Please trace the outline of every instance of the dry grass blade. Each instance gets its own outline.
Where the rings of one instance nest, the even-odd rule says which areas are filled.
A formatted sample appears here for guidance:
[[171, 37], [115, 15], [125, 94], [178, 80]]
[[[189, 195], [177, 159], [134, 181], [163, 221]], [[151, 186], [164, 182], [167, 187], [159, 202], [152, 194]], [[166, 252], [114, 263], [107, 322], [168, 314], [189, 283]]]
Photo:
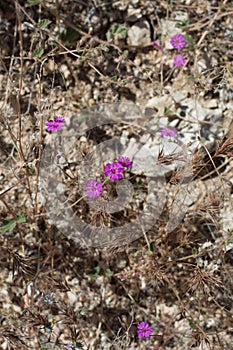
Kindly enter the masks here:
[[232, 158], [233, 156], [233, 137], [229, 137], [229, 138], [222, 140], [219, 144], [216, 150], [214, 157], [219, 157], [224, 156], [222, 157], [226, 156], [230, 158]]
[[10, 253], [13, 258], [13, 277], [15, 276], [15, 272], [16, 272], [20, 275], [22, 275], [25, 280], [31, 279], [35, 278], [37, 270], [37, 269], [33, 263], [32, 264], [33, 260], [28, 258], [25, 258], [18, 254], [19, 253], [10, 252]]

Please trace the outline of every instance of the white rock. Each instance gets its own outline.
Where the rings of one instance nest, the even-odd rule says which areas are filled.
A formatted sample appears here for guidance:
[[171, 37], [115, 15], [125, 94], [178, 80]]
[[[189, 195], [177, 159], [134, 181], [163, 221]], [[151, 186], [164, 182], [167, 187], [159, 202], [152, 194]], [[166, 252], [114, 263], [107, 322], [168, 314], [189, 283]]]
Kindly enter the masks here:
[[128, 32], [128, 36], [127, 41], [128, 45], [137, 46], [142, 46], [149, 45], [151, 42], [150, 32], [150, 28], [149, 24], [146, 20], [142, 19], [129, 28]]
[[218, 106], [218, 101], [215, 99], [209, 99], [211, 100], [206, 100], [205, 103], [205, 107], [208, 108], [217, 108]]

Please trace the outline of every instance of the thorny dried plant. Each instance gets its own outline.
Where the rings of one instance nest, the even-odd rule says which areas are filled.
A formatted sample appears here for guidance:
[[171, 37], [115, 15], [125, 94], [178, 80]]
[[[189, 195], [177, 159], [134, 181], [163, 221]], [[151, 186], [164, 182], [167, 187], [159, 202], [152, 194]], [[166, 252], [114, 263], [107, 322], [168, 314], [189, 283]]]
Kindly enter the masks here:
[[207, 268], [204, 268], [196, 267], [193, 272], [193, 274], [190, 278], [189, 282], [190, 286], [187, 291], [187, 292], [196, 293], [203, 293], [208, 296], [211, 297], [214, 289], [222, 290], [223, 288], [222, 281], [214, 275], [213, 271]]
[[194, 177], [197, 178], [201, 177], [206, 179], [212, 176], [218, 176], [225, 168], [227, 163], [232, 159], [233, 155], [233, 142], [232, 138], [228, 137], [228, 138], [221, 140], [218, 145], [216, 149], [209, 152], [208, 154], [204, 147], [195, 151], [192, 163], [193, 163], [193, 167]]
[[197, 346], [202, 350], [211, 350], [214, 348], [211, 346], [211, 342], [208, 336], [204, 333], [199, 330], [195, 330], [197, 331], [194, 331], [192, 337], [193, 337], [192, 346]]
[[8, 329], [8, 327], [2, 327], [4, 328], [0, 328], [0, 337], [4, 338], [11, 347], [16, 350], [17, 349], [28, 350], [29, 348], [21, 337], [17, 335], [17, 331]]

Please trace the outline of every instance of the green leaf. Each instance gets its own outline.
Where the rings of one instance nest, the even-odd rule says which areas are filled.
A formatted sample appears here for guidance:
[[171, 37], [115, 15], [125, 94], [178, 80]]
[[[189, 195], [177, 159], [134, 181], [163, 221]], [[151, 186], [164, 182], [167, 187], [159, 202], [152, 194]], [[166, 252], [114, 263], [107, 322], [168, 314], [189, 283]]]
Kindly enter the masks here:
[[196, 47], [196, 43], [192, 36], [185, 34], [184, 37], [187, 44], [194, 50]]
[[117, 81], [117, 76], [112, 76], [110, 79], [113, 81]]
[[85, 308], [81, 309], [80, 314], [80, 315], [85, 316], [87, 313], [87, 311]]
[[193, 247], [192, 250], [192, 255], [198, 255], [198, 249], [195, 247]]
[[94, 271], [94, 273], [98, 275], [100, 275], [100, 274], [102, 270], [100, 266], [98, 266], [94, 268], [95, 273]]
[[196, 329], [196, 325], [192, 319], [188, 319], [190, 327], [193, 329]]
[[129, 53], [128, 50], [124, 50], [122, 56], [123, 59], [126, 59], [127, 58]]
[[33, 53], [33, 57], [36, 59], [40, 59], [42, 56], [44, 52], [44, 50], [41, 46], [40, 48], [35, 49]]
[[108, 46], [106, 45], [99, 45], [98, 48], [99, 49], [105, 52], [109, 52], [110, 51]]
[[26, 4], [24, 5], [27, 7], [35, 5], [37, 5], [41, 4], [44, 0], [27, 0]]
[[150, 251], [153, 252], [155, 251], [155, 242], [151, 242], [150, 245]]
[[15, 228], [16, 224], [16, 221], [13, 219], [6, 219], [5, 221], [4, 219], [3, 226], [0, 227], [0, 232], [3, 233], [10, 231], [11, 231]]
[[181, 28], [184, 29], [190, 24], [189, 19], [184, 20], [182, 23], [178, 23], [176, 26], [177, 28]]
[[35, 25], [35, 27], [43, 29], [47, 27], [48, 25], [52, 23], [51, 21], [47, 19], [44, 19], [42, 20], [38, 23]]
[[79, 37], [80, 39], [80, 34], [75, 30], [73, 28], [67, 27], [69, 28], [64, 29], [61, 34], [61, 39], [63, 42], [67, 42], [71, 43], [76, 42]]
[[123, 24], [113, 24], [109, 31], [109, 39], [113, 39], [117, 40], [124, 39], [127, 37], [127, 27]]
[[23, 223], [26, 222], [26, 217], [22, 214], [17, 214], [18, 221], [19, 223]]
[[164, 109], [164, 114], [167, 116], [175, 114], [174, 113], [172, 110], [166, 107]]
[[81, 105], [77, 103], [73, 103], [73, 107], [77, 109], [80, 109], [81, 107]]
[[56, 40], [52, 40], [51, 39], [50, 44], [55, 46], [59, 46], [58, 42], [54, 41]]
[[112, 277], [114, 275], [113, 271], [109, 270], [111, 269], [106, 269], [105, 271], [105, 275], [108, 277]]
[[3, 233], [11, 231], [14, 229], [17, 223], [22, 223], [26, 222], [26, 217], [22, 214], [17, 214], [17, 222], [16, 220], [12, 218], [6, 219], [3, 221], [3, 225], [0, 228], [0, 233]]
[[103, 274], [103, 271], [101, 267], [99, 266], [98, 266], [93, 269], [93, 270], [89, 275], [90, 279], [95, 279], [99, 276]]
[[139, 178], [138, 181], [138, 185], [142, 185], [142, 183], [143, 183], [141, 178]]

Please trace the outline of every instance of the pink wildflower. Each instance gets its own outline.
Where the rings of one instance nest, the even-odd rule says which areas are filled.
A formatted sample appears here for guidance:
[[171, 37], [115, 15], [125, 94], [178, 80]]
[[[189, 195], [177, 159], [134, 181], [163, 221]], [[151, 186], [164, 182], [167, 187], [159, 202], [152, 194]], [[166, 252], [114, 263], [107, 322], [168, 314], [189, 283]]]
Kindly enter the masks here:
[[183, 55], [179, 54], [175, 56], [173, 62], [174, 65], [177, 66], [184, 66], [186, 62], [186, 61]]
[[179, 50], [183, 48], [185, 45], [186, 44], [184, 36], [180, 34], [177, 34], [173, 36], [170, 41], [171, 44], [174, 48]]
[[47, 131], [56, 131], [60, 129], [65, 123], [65, 121], [63, 117], [59, 116], [56, 116], [54, 120], [50, 120], [46, 122]]
[[171, 137], [172, 137], [176, 136], [177, 130], [176, 132], [176, 128], [162, 128], [161, 133], [162, 136]]
[[96, 198], [101, 195], [103, 190], [102, 183], [100, 182], [95, 179], [91, 179], [86, 183], [85, 187], [87, 190], [86, 189], [86, 194], [88, 197], [89, 198]]
[[149, 338], [153, 332], [152, 327], [146, 322], [140, 322], [137, 326], [138, 329], [137, 330], [138, 336], [142, 338]]
[[124, 169], [122, 165], [118, 162], [112, 162], [114, 163], [109, 163], [105, 165], [104, 170], [104, 174], [107, 178], [108, 176], [110, 177], [110, 181], [112, 182], [122, 178], [123, 177], [122, 173], [124, 172]]
[[120, 156], [118, 159], [118, 163], [120, 163], [123, 167], [130, 168], [132, 165], [132, 161], [130, 160], [131, 159], [125, 156]]

